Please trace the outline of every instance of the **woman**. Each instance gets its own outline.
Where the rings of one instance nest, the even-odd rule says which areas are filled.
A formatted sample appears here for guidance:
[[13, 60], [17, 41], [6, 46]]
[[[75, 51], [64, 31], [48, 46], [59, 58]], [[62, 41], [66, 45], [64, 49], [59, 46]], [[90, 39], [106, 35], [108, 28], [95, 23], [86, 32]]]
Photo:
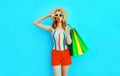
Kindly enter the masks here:
[[[52, 57], [51, 57], [53, 69], [54, 71], [54, 75], [57, 76], [67, 76], [68, 74], [68, 70], [71, 63], [72, 63], [70, 53], [68, 49], [67, 45], [71, 44], [72, 41], [70, 35], [70, 27], [68, 26], [66, 26], [67, 13], [66, 12], [63, 8], [55, 8], [51, 13], [38, 19], [35, 21], [34, 22], [35, 25], [45, 30], [51, 31], [50, 32], [53, 38], [54, 44], [52, 51]], [[53, 21], [53, 22], [52, 26], [49, 26], [39, 23], [43, 20], [49, 17], [50, 17], [51, 17]]]

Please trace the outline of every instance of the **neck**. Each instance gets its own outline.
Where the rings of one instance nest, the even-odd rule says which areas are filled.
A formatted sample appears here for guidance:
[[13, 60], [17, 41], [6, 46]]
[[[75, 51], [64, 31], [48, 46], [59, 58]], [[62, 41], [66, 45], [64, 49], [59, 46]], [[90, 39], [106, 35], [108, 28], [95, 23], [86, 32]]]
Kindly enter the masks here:
[[62, 22], [58, 22], [57, 24], [59, 28], [60, 27], [61, 29], [62, 25]]

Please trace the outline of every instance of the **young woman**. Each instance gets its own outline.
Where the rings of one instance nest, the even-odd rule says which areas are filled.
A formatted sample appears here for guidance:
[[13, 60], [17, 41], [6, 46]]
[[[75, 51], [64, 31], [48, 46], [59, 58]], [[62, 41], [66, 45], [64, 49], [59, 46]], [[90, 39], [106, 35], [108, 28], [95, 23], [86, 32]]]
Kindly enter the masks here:
[[[53, 38], [54, 44], [52, 51], [52, 55], [51, 60], [54, 72], [54, 76], [66, 76], [68, 75], [68, 71], [69, 67], [70, 66], [72, 62], [69, 50], [67, 46], [67, 45], [71, 44], [72, 41], [70, 35], [70, 27], [68, 26], [66, 26], [67, 13], [66, 12], [63, 8], [57, 8], [53, 9], [51, 13], [38, 19], [35, 21], [34, 22], [35, 25], [45, 30], [51, 31], [50, 32]], [[41, 24], [40, 22], [45, 19], [49, 17], [51, 17], [53, 21], [52, 26]]]

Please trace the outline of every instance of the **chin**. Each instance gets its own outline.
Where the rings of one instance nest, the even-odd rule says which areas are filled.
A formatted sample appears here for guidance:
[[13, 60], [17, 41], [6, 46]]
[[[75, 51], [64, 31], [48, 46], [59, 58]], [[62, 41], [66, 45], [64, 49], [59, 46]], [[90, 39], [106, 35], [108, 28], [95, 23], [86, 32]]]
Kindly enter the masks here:
[[57, 20], [57, 22], [62, 22], [59, 20]]

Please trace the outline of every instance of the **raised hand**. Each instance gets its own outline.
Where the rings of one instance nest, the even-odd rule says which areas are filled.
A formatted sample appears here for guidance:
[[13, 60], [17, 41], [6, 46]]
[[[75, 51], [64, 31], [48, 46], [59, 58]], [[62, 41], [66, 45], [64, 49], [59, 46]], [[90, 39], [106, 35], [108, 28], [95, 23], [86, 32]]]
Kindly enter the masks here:
[[55, 14], [52, 12], [50, 12], [49, 15], [52, 19], [53, 18], [55, 17]]

